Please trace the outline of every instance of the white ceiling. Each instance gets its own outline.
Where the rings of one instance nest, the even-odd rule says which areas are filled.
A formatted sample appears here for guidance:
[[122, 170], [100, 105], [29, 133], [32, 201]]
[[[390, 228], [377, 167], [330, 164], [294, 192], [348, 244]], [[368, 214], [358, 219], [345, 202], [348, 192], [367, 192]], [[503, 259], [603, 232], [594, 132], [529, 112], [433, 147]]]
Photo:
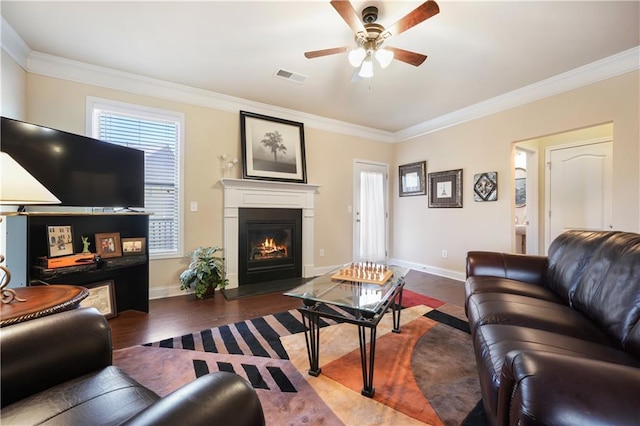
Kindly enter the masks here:
[[[428, 59], [418, 68], [395, 60], [386, 70], [376, 69], [373, 79], [351, 82], [353, 71], [344, 54], [312, 59], [304, 58], [304, 51], [353, 45], [353, 33], [328, 1], [212, 1], [188, 2], [146, 1], [138, 2], [116, 1], [107, 2], [13, 1], [2, 0], [0, 13], [33, 51], [206, 90], [389, 132], [397, 132], [640, 45], [640, 1], [462, 1], [438, 0], [441, 13], [389, 40], [388, 45], [428, 55]], [[422, 3], [413, 1], [355, 1], [351, 2], [358, 13], [367, 5], [376, 5], [380, 10], [378, 22], [388, 27]], [[301, 84], [277, 78], [273, 75], [281, 68], [309, 77]]]

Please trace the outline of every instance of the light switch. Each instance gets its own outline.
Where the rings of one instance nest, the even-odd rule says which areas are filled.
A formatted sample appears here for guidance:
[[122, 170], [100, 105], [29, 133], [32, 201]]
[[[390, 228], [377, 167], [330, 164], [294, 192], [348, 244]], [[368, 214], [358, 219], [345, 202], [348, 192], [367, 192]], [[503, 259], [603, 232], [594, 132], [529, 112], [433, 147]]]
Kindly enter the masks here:
[[190, 210], [193, 212], [197, 212], [198, 210], [198, 205], [197, 201], [192, 201], [190, 204]]

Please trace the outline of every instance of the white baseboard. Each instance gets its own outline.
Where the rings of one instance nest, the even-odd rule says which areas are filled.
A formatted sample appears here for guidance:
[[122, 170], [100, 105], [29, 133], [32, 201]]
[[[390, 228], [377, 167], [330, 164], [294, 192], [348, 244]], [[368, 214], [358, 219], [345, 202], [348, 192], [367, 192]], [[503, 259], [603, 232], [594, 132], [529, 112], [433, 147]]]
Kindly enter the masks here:
[[193, 293], [193, 291], [188, 291], [180, 290], [179, 283], [175, 286], [156, 288], [149, 288], [149, 300], [180, 296]]
[[398, 259], [390, 259], [388, 263], [409, 268], [418, 271], [424, 272], [443, 277], [448, 278], [459, 281], [464, 282], [466, 278], [466, 274], [463, 272], [455, 271], [437, 267], [428, 265], [405, 261]]

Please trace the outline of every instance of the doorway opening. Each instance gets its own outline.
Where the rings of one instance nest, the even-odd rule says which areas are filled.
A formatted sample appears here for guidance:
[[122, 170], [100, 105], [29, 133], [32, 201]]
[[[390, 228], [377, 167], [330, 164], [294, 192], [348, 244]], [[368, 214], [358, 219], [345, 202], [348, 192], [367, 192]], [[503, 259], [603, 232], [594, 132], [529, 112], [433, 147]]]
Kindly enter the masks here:
[[[568, 131], [514, 143], [512, 162], [512, 175], [513, 199], [512, 203], [513, 243], [514, 252], [543, 255], [547, 253], [550, 243], [563, 231], [569, 229], [609, 229], [611, 220], [611, 155], [606, 153], [607, 148], [598, 144], [609, 143], [611, 151], [613, 142], [613, 123], [606, 123], [585, 128]], [[522, 151], [526, 157], [526, 175], [525, 206], [517, 207], [518, 202], [515, 191], [522, 186], [516, 168], [522, 164], [522, 159], [516, 160]], [[522, 247], [522, 239], [518, 237], [518, 232], [524, 233], [526, 243]], [[570, 176], [565, 179], [556, 179], [563, 176]], [[603, 148], [605, 152], [595, 152]]]

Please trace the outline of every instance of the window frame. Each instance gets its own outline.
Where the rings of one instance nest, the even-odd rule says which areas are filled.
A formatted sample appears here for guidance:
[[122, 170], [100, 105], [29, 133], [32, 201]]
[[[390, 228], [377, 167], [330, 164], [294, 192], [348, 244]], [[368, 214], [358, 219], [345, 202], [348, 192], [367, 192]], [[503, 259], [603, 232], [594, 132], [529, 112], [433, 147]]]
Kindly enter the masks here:
[[177, 202], [178, 222], [177, 252], [168, 252], [156, 254], [150, 254], [150, 260], [163, 259], [180, 258], [184, 257], [184, 194], [185, 190], [184, 185], [184, 149], [185, 117], [184, 113], [156, 108], [143, 105], [135, 104], [96, 97], [86, 96], [85, 129], [85, 134], [90, 137], [98, 139], [99, 131], [97, 127], [97, 123], [95, 111], [99, 109], [113, 111], [119, 113], [132, 115], [150, 119], [172, 121], [178, 122], [179, 130], [176, 151], [178, 158], [178, 198]]

